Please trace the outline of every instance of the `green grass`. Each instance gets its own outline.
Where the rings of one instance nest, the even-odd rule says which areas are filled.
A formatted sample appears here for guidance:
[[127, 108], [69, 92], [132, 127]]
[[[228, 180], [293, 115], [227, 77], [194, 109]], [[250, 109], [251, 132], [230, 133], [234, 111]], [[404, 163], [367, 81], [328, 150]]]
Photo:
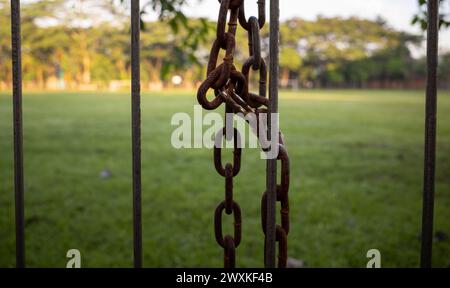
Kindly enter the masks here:
[[[289, 237], [289, 256], [305, 260], [307, 267], [366, 267], [366, 251], [375, 247], [381, 251], [382, 267], [416, 267], [419, 261], [423, 148], [424, 95], [419, 91], [342, 91], [285, 92], [281, 94], [281, 122], [291, 159], [291, 231]], [[65, 267], [67, 249], [74, 248], [81, 250], [83, 267], [132, 267], [132, 237], [130, 97], [125, 94], [91, 93], [34, 93], [24, 95], [24, 126], [27, 264], [31, 267]], [[224, 180], [213, 168], [212, 151], [205, 149], [175, 150], [170, 145], [171, 127], [170, 120], [174, 112], [193, 112], [194, 93], [144, 93], [142, 100], [142, 142], [143, 232], [144, 266], [149, 267], [221, 267], [223, 251], [215, 242], [213, 231], [213, 210], [224, 197]], [[241, 204], [243, 216], [243, 240], [237, 251], [237, 265], [241, 267], [261, 267], [263, 262], [263, 237], [259, 223], [260, 197], [264, 189], [265, 165], [255, 149], [244, 149], [241, 173], [235, 179], [235, 200]], [[450, 92], [442, 92], [439, 96], [439, 106], [435, 230], [446, 234], [447, 238], [434, 242], [434, 266], [450, 266], [450, 112]], [[0, 267], [14, 267], [14, 202], [12, 162], [12, 108], [10, 95], [2, 93], [0, 101]], [[100, 174], [106, 168], [112, 172], [112, 178], [102, 179]], [[231, 220], [226, 216], [225, 230], [230, 231]]]

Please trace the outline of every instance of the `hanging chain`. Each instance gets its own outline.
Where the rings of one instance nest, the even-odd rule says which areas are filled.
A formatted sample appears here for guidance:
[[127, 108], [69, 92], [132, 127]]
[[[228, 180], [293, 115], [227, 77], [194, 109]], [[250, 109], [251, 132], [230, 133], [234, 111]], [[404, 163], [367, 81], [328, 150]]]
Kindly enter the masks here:
[[[289, 201], [288, 196], [290, 177], [289, 164], [289, 160], [287, 152], [283, 144], [279, 144], [279, 153], [277, 158], [281, 163], [281, 183], [277, 185], [277, 191], [276, 189], [277, 197], [277, 202], [280, 202], [281, 206], [280, 213], [281, 225], [276, 225], [276, 240], [278, 243], [279, 254], [278, 259], [278, 267], [286, 267], [287, 263], [287, 236], [289, 232], [289, 228], [290, 224], [289, 219]], [[262, 229], [265, 235], [266, 231], [267, 195], [267, 190], [263, 195], [261, 202], [261, 219]]]
[[[212, 46], [207, 67], [207, 77], [200, 86], [197, 93], [197, 100], [202, 107], [207, 110], [214, 110], [225, 103], [225, 113], [241, 113], [245, 115], [253, 112], [258, 119], [261, 113], [267, 113], [267, 107], [270, 101], [266, 98], [267, 84], [267, 69], [266, 64], [261, 54], [261, 42], [260, 31], [265, 24], [265, 0], [258, 0], [258, 18], [253, 16], [247, 19], [245, 14], [244, 0], [219, 0], [220, 7], [217, 25], [216, 38]], [[235, 268], [235, 251], [241, 241], [241, 210], [239, 204], [233, 200], [233, 178], [238, 175], [241, 165], [241, 143], [239, 131], [233, 127], [232, 118], [226, 117], [225, 126], [216, 136], [214, 150], [214, 163], [216, 171], [225, 178], [225, 199], [216, 208], [214, 218], [215, 237], [217, 242], [224, 250], [224, 268]], [[276, 240], [278, 244], [278, 267], [286, 267], [287, 259], [287, 237], [289, 230], [289, 203], [288, 199], [289, 181], [289, 158], [280, 132], [278, 159], [281, 163], [281, 182], [277, 187], [277, 200], [281, 205], [281, 225], [276, 225]], [[241, 72], [237, 70], [234, 64], [234, 55], [236, 47], [236, 41], [235, 37], [238, 23], [248, 32], [249, 58], [244, 62]], [[234, 140], [233, 163], [227, 163], [223, 167], [222, 158], [222, 144], [224, 135], [227, 140]], [[222, 226], [222, 218], [224, 210], [226, 215], [234, 215], [234, 235], [223, 235]], [[259, 73], [259, 89], [258, 93], [249, 92], [250, 69]], [[261, 222], [264, 234], [266, 234], [267, 192], [263, 192], [261, 204]], [[221, 49], [225, 51], [223, 62], [218, 65], [218, 58]], [[214, 98], [208, 101], [207, 94], [211, 88], [214, 92]], [[259, 139], [259, 129], [255, 129]], [[228, 31], [225, 30], [228, 23]], [[263, 130], [267, 131], [267, 125]]]
[[[227, 163], [223, 168], [222, 161], [222, 151], [221, 147], [218, 143], [222, 144], [223, 135], [227, 133], [225, 128], [216, 135], [214, 151], [214, 163], [217, 172], [225, 178], [225, 200], [218, 205], [215, 211], [214, 222], [216, 240], [219, 245], [224, 248], [224, 268], [231, 268], [235, 267], [235, 249], [239, 246], [241, 238], [241, 212], [239, 204], [233, 200], [233, 177], [237, 175], [240, 171], [241, 153], [240, 137], [237, 128], [234, 129], [234, 143], [233, 164]], [[227, 215], [234, 214], [234, 236], [229, 235], [223, 236], [222, 227], [222, 215], [224, 210]]]

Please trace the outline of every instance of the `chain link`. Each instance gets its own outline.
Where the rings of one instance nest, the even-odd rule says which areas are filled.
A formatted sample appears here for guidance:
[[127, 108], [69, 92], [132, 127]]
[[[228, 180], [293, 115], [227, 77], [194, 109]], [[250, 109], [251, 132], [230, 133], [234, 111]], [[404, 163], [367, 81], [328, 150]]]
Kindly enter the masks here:
[[[281, 206], [280, 212], [281, 224], [276, 226], [276, 240], [279, 244], [279, 250], [278, 267], [282, 268], [286, 267], [287, 263], [287, 236], [289, 232], [289, 228], [290, 224], [289, 219], [289, 201], [288, 196], [290, 177], [289, 164], [289, 160], [287, 152], [283, 144], [279, 144], [279, 153], [277, 158], [281, 163], [281, 183], [277, 185], [277, 202], [280, 202]], [[267, 197], [267, 192], [264, 192], [261, 201], [261, 223], [264, 234], [266, 233]]]
[[[219, 0], [220, 6], [217, 24], [216, 37], [211, 49], [207, 67], [207, 75], [197, 92], [197, 100], [202, 107], [207, 110], [214, 110], [225, 103], [225, 113], [241, 113], [246, 116], [250, 112], [255, 114], [258, 119], [261, 113], [267, 113], [267, 108], [259, 108], [262, 106], [267, 107], [269, 103], [267, 96], [267, 66], [261, 54], [261, 38], [260, 31], [265, 24], [265, 0], [256, 0], [258, 7], [258, 18], [253, 16], [247, 19], [245, 13], [244, 0]], [[216, 208], [214, 216], [214, 225], [216, 242], [224, 249], [224, 268], [235, 268], [235, 252], [241, 241], [242, 227], [241, 210], [239, 204], [233, 200], [233, 178], [238, 175], [241, 165], [241, 138], [238, 130], [234, 128], [232, 119], [225, 122], [225, 127], [216, 135], [214, 149], [214, 165], [217, 172], [225, 178], [225, 199]], [[279, 140], [279, 153], [277, 158], [281, 163], [281, 182], [277, 187], [277, 200], [281, 205], [280, 215], [281, 225], [276, 225], [276, 240], [278, 244], [278, 267], [286, 267], [287, 259], [287, 236], [289, 232], [289, 202], [288, 198], [289, 182], [289, 160], [283, 137], [280, 131]], [[236, 34], [238, 22], [248, 33], [249, 58], [244, 62], [241, 72], [237, 70], [234, 64], [234, 55], [236, 47]], [[222, 144], [224, 134], [228, 141], [233, 140], [234, 147], [233, 154], [233, 163], [227, 163], [223, 167], [222, 158]], [[224, 210], [227, 215], [234, 215], [234, 235], [223, 235], [222, 224], [222, 218]], [[250, 68], [254, 71], [259, 71], [259, 89], [258, 93], [249, 92]], [[261, 202], [261, 223], [264, 234], [266, 233], [267, 193], [264, 191]], [[222, 62], [218, 66], [218, 58], [221, 50], [225, 50], [225, 55]], [[207, 94], [210, 89], [214, 90], [214, 97], [209, 101]], [[263, 130], [267, 131], [267, 123], [263, 123]], [[259, 139], [259, 125], [255, 132]], [[228, 23], [228, 31], [225, 30]]]

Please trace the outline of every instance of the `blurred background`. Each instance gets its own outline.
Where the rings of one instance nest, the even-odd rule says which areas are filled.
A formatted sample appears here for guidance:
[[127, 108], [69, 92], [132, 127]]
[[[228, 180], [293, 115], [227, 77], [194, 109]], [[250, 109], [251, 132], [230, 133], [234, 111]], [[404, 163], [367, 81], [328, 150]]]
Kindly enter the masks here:
[[[365, 267], [367, 250], [380, 249], [383, 267], [417, 267], [419, 262], [423, 151], [426, 21], [426, 1], [418, 0], [319, 0], [313, 1], [281, 0], [280, 84], [280, 118], [291, 160], [291, 228], [288, 254], [304, 267]], [[132, 255], [130, 68], [130, 1], [53, 0], [49, 1], [22, 0], [21, 4], [24, 130], [27, 264], [33, 267], [65, 267], [67, 250], [74, 248], [81, 250], [83, 267], [132, 267]], [[205, 149], [175, 150], [170, 143], [172, 114], [179, 112], [193, 113], [197, 88], [205, 77], [210, 48], [214, 39], [219, 2], [211, 0], [141, 0], [142, 17], [141, 48], [143, 214], [144, 266], [149, 267], [221, 267], [223, 250], [215, 242], [213, 231], [213, 211], [223, 197], [223, 179], [213, 170], [212, 151]], [[433, 265], [450, 268], [450, 21], [450, 0], [441, 3], [441, 22], [438, 77], [439, 81], [438, 135], [434, 253]], [[9, 1], [0, 1], [0, 267], [14, 267], [14, 211], [12, 137], [12, 75]], [[263, 234], [260, 230], [259, 203], [265, 184], [265, 163], [254, 149], [245, 149], [241, 173], [235, 180], [235, 198], [241, 204], [243, 215], [243, 240], [237, 251], [237, 265], [241, 267], [263, 267]], [[236, 66], [240, 68], [248, 56], [247, 35], [241, 27], [237, 34]], [[262, 53], [267, 59], [269, 24], [262, 29]], [[256, 1], [246, 0], [246, 15], [257, 15]], [[252, 75], [252, 90], [256, 89], [257, 75]], [[231, 218], [227, 226], [231, 231]]]
[[[281, 31], [281, 87], [294, 89], [305, 88], [423, 88], [425, 84], [425, 51], [421, 9], [415, 0], [331, 1], [322, 1], [311, 4], [296, 1], [281, 1], [282, 26]], [[129, 9], [127, 1], [23, 1], [22, 10], [24, 87], [28, 90], [103, 90], [107, 91], [128, 90], [130, 84]], [[142, 89], [156, 91], [169, 88], [193, 89], [202, 81], [211, 44], [215, 36], [214, 30], [218, 5], [217, 1], [171, 1], [165, 6], [158, 5], [159, 1], [142, 1], [143, 16], [142, 51]], [[0, 89], [11, 88], [10, 33], [8, 1], [1, 0], [1, 60]], [[441, 88], [448, 89], [450, 81], [450, 32], [446, 28], [447, 22], [443, 22], [440, 49], [441, 54], [439, 76]], [[235, 57], [239, 67], [246, 60], [247, 34], [240, 30], [237, 40], [239, 48]], [[268, 25], [262, 34], [264, 47], [267, 53]], [[257, 7], [256, 3], [247, 3], [248, 15], [252, 15]], [[443, 2], [441, 12], [445, 15], [449, 14], [450, 4]]]

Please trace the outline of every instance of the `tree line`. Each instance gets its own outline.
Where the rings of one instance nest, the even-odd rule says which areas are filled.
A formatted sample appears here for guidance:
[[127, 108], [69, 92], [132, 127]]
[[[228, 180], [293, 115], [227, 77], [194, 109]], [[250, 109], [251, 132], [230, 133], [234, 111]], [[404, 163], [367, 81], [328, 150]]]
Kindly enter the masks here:
[[[22, 6], [22, 26], [23, 78], [25, 87], [40, 89], [121, 89], [129, 86], [130, 72], [130, 31], [128, 7], [109, 1], [83, 1], [83, 6], [77, 7], [79, 1], [55, 1], [26, 1]], [[331, 18], [319, 17], [315, 20], [291, 19], [282, 23], [280, 30], [280, 80], [282, 86], [291, 88], [336, 87], [411, 88], [418, 88], [424, 86], [426, 73], [425, 59], [413, 57], [412, 51], [419, 49], [423, 43], [423, 36], [411, 34], [393, 29], [382, 19], [370, 20], [355, 18]], [[179, 86], [185, 88], [194, 88], [205, 76], [205, 66], [215, 34], [215, 23], [204, 19], [183, 19], [177, 19], [190, 25], [175, 25], [171, 19], [145, 23], [141, 35], [141, 74], [143, 89], [159, 89], [165, 87]], [[11, 87], [11, 45], [8, 1], [0, 0], [0, 88], [6, 89]], [[248, 56], [248, 42], [246, 32], [240, 29], [237, 35], [235, 62], [239, 68]], [[447, 89], [450, 81], [450, 52], [440, 56], [439, 77], [441, 86]], [[262, 48], [268, 58], [268, 29], [267, 24], [262, 31]]]

